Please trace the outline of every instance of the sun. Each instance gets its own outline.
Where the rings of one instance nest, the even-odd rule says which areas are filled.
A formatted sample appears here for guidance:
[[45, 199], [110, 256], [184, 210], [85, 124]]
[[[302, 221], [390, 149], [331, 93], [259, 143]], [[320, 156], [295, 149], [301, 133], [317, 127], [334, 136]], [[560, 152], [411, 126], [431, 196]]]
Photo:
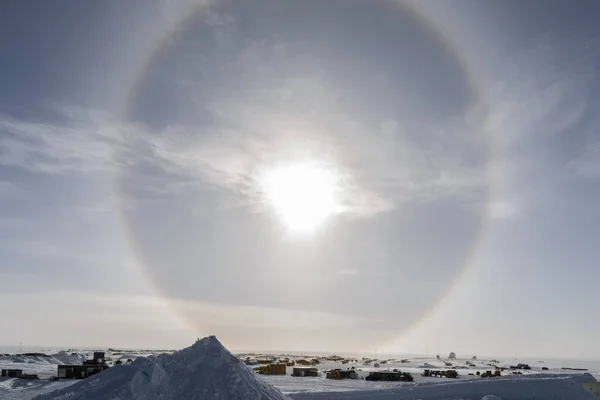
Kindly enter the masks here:
[[267, 168], [260, 174], [259, 180], [260, 190], [266, 203], [271, 206], [289, 229], [298, 232], [312, 232], [330, 217], [340, 211], [339, 198], [339, 178], [332, 168], [315, 163], [307, 162], [301, 163], [278, 165]]

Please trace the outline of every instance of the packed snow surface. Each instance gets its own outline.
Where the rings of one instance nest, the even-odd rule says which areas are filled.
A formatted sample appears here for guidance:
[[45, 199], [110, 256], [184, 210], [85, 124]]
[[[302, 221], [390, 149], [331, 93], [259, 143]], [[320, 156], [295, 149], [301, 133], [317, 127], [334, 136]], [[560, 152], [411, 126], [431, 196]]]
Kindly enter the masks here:
[[312, 392], [298, 393], [290, 396], [295, 400], [387, 400], [417, 399], [422, 400], [550, 400], [599, 400], [594, 395], [586, 391], [578, 380], [572, 376], [539, 375], [541, 376], [522, 377], [492, 378], [479, 380], [455, 381], [444, 383], [426, 383], [404, 384], [399, 387], [389, 389], [339, 392]]
[[192, 346], [174, 353], [136, 359], [131, 365], [118, 365], [100, 374], [79, 382], [67, 388], [35, 397], [36, 400], [102, 400], [106, 399], [117, 400], [152, 400], [156, 399], [167, 400], [198, 400], [202, 399], [225, 400], [283, 400], [288, 399], [281, 392], [262, 380], [258, 379], [256, 375], [221, 345], [214, 335], [198, 341]]

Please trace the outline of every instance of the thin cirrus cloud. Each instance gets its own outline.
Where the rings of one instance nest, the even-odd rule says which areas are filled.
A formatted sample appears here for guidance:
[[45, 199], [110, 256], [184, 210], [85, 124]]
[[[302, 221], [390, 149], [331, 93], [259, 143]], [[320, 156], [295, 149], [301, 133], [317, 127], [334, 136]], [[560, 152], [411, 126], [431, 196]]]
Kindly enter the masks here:
[[[366, 126], [346, 115], [332, 113], [316, 115], [309, 121], [272, 104], [272, 92], [265, 96], [265, 101], [249, 103], [233, 99], [213, 101], [210, 107], [220, 125], [196, 127], [173, 124], [158, 132], [141, 125], [119, 123], [97, 111], [60, 105], [58, 122], [23, 121], [5, 117], [0, 122], [3, 134], [0, 140], [0, 163], [6, 166], [16, 166], [37, 172], [56, 174], [68, 172], [97, 172], [125, 169], [145, 161], [183, 179], [201, 179], [235, 193], [243, 193], [251, 203], [257, 199], [257, 186], [253, 175], [259, 167], [284, 159], [305, 158], [325, 159], [344, 178], [346, 211], [357, 214], [375, 214], [392, 208], [405, 201], [428, 201], [449, 196], [459, 196], [467, 201], [477, 197], [481, 200], [489, 182], [485, 169], [488, 162], [492, 166], [504, 164], [501, 173], [510, 176], [532, 160], [514, 159], [514, 147], [540, 142], [543, 138], [560, 134], [579, 123], [586, 111], [586, 101], [576, 95], [581, 85], [572, 75], [563, 74], [560, 81], [552, 78], [553, 74], [542, 71], [538, 76], [524, 80], [512, 78], [496, 85], [490, 99], [489, 112], [482, 121], [449, 120], [445, 126], [404, 126], [394, 119], [387, 119], [374, 126]], [[597, 146], [589, 142], [582, 149], [579, 156], [568, 163], [567, 168], [583, 176], [597, 176]], [[513, 215], [516, 208], [505, 203], [493, 206], [491, 216], [503, 218]], [[327, 96], [327, 91], [316, 77], [304, 79], [312, 86], [309, 94]], [[277, 86], [277, 93], [294, 92], [298, 79]], [[1, 193], [14, 196], [19, 193], [14, 184], [6, 182]], [[424, 144], [415, 139], [415, 130], [432, 140]], [[479, 168], [473, 168], [473, 154], [477, 154]], [[487, 146], [492, 146], [492, 153], [487, 154]]]
[[575, 158], [567, 162], [566, 167], [572, 173], [583, 178], [590, 179], [597, 179], [600, 175], [600, 141], [590, 141], [580, 151]]
[[[580, 96], [583, 83], [575, 74], [535, 65], [517, 66], [518, 73], [494, 84], [489, 99], [488, 111], [483, 119], [473, 122], [466, 119], [448, 120], [432, 125], [411, 121], [407, 124], [390, 117], [370, 126], [343, 113], [316, 111], [306, 105], [311, 98], [318, 98], [323, 105], [335, 105], [335, 99], [319, 76], [268, 79], [268, 66], [277, 53], [287, 54], [278, 46], [268, 47], [252, 44], [245, 49], [237, 62], [246, 66], [245, 71], [261, 71], [245, 77], [259, 88], [250, 91], [253, 101], [249, 104], [244, 97], [221, 95], [211, 100], [207, 107], [218, 123], [211, 126], [170, 125], [159, 131], [141, 125], [120, 123], [97, 111], [60, 105], [58, 122], [24, 121], [3, 117], [0, 123], [4, 135], [0, 139], [0, 163], [45, 173], [58, 174], [68, 171], [105, 171], [128, 168], [143, 161], [184, 179], [201, 179], [235, 193], [242, 193], [252, 202], [258, 197], [254, 174], [259, 167], [285, 159], [314, 158], [324, 160], [343, 177], [345, 210], [355, 214], [374, 214], [391, 209], [405, 201], [426, 201], [452, 196], [482, 201], [491, 179], [503, 180], [522, 165], [532, 161], [514, 158], [515, 147], [543, 143], [543, 139], [566, 131], [579, 123], [587, 111], [587, 102]], [[580, 157], [571, 161], [567, 167], [585, 176], [595, 176], [595, 148], [592, 142], [584, 147]], [[307, 110], [308, 118], [289, 111], [286, 95], [294, 92], [296, 105]], [[495, 218], [514, 215], [515, 207], [497, 205], [492, 213]], [[485, 168], [504, 164], [499, 178], [486, 175]], [[235, 64], [226, 67], [235, 71], [243, 67]], [[425, 143], [419, 136], [429, 138]]]
[[159, 133], [139, 125], [118, 124], [92, 111], [61, 107], [61, 124], [31, 122], [6, 119], [0, 121], [4, 134], [0, 139], [0, 163], [48, 174], [111, 172], [124, 170], [137, 164], [146, 163], [182, 179], [199, 179], [235, 193], [241, 193], [252, 202], [256, 197], [257, 184], [254, 180], [256, 171], [263, 166], [283, 160], [310, 158], [324, 160], [342, 176], [345, 191], [343, 202], [350, 213], [371, 214], [391, 209], [399, 202], [428, 200], [448, 196], [471, 196], [481, 190], [482, 183], [481, 175], [465, 165], [461, 159], [462, 145], [456, 146], [447, 134], [438, 136], [438, 142], [425, 146], [412, 142], [395, 120], [382, 121], [369, 136], [360, 125], [343, 116], [329, 117], [321, 125], [308, 124], [288, 113], [275, 110], [264, 113], [250, 107], [239, 110], [240, 104], [227, 104], [233, 115], [246, 115], [237, 120], [237, 130], [218, 127], [169, 126]]

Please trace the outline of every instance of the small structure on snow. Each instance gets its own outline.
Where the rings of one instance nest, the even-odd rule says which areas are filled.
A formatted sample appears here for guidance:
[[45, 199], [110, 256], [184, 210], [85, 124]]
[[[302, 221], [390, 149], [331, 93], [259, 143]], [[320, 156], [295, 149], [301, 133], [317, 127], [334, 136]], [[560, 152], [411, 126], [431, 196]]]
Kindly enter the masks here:
[[[501, 376], [501, 371], [499, 370], [495, 370], [494, 372], [487, 370], [489, 371], [486, 371], [480, 375], [482, 378], [493, 377], [497, 377]], [[479, 375], [479, 370], [478, 373]]]
[[91, 363], [86, 365], [58, 365], [58, 371], [57, 375], [59, 379], [84, 379], [88, 377], [104, 371], [104, 370], [108, 369], [108, 366], [104, 364], [92, 365]]
[[394, 372], [388, 371], [375, 371], [377, 372], [372, 372], [364, 379], [370, 381], [399, 381], [412, 382], [414, 377], [409, 373], [405, 373], [398, 371]]
[[326, 376], [327, 379], [333, 379], [337, 380], [346, 379], [358, 379], [358, 376], [355, 370], [347, 370], [335, 369], [333, 370], [327, 371]]
[[449, 357], [448, 355], [448, 359], [456, 359], [456, 354], [454, 352], [450, 352]]
[[433, 370], [425, 369], [422, 374], [422, 376], [427, 377], [439, 377], [454, 378], [458, 378], [458, 374], [456, 370]]
[[105, 353], [103, 352], [94, 352], [93, 358], [89, 360], [84, 360], [81, 365], [58, 365], [57, 377], [60, 379], [84, 379], [88, 377], [104, 371], [110, 367], [106, 364]]
[[510, 366], [510, 369], [514, 370], [521, 369], [530, 370], [531, 368], [528, 364], [520, 363], [515, 366], [513, 365]]
[[256, 371], [256, 372], [263, 375], [284, 375], [286, 374], [286, 370], [287, 364], [285, 363], [274, 363], [266, 365], [262, 365], [254, 370]]
[[2, 369], [1, 371], [1, 375], [2, 377], [21, 378], [23, 374], [23, 373], [22, 369]]
[[292, 372], [292, 376], [297, 377], [317, 377], [318, 375], [318, 369], [315, 367], [294, 367]]

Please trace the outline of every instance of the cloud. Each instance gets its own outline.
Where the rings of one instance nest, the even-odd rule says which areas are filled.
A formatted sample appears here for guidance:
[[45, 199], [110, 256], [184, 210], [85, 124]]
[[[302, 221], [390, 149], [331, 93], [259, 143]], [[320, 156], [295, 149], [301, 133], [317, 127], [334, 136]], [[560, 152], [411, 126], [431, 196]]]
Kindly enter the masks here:
[[[0, 119], [0, 164], [50, 174], [109, 172], [132, 178], [133, 185], [122, 194], [135, 202], [143, 198], [183, 195], [209, 186], [229, 196], [226, 201], [229, 207], [249, 206], [260, 209], [262, 194], [256, 180], [261, 170], [282, 162], [318, 161], [338, 175], [342, 184], [341, 199], [347, 213], [360, 216], [377, 214], [397, 208], [406, 203], [424, 203], [446, 200], [475, 204], [485, 202], [486, 192], [493, 183], [495, 196], [512, 199], [524, 181], [518, 175], [541, 159], [549, 138], [563, 134], [579, 124], [589, 109], [586, 96], [580, 96], [585, 82], [568, 69], [554, 69], [536, 62], [511, 61], [517, 73], [501, 76], [491, 87], [487, 112], [473, 118], [474, 106], [456, 119], [406, 120], [396, 115], [351, 115], [339, 107], [339, 98], [326, 76], [307, 67], [312, 59], [309, 54], [282, 43], [248, 41], [243, 50], [219, 63], [217, 72], [231, 77], [222, 90], [205, 97], [193, 97], [194, 102], [210, 114], [210, 118], [195, 125], [174, 123], [155, 129], [138, 123], [123, 123], [103, 113], [72, 106], [57, 106], [58, 122], [22, 121], [7, 117]], [[597, 176], [597, 146], [589, 145], [580, 157], [568, 164], [568, 168], [584, 176]], [[506, 218], [515, 214], [518, 209], [504, 202], [491, 204], [491, 217]], [[366, 72], [365, 81], [379, 78]], [[236, 28], [228, 19], [225, 24], [228, 30]], [[195, 86], [193, 80], [189, 92], [200, 93]], [[498, 170], [497, 165], [510, 166]]]
[[302, 162], [307, 159], [322, 163], [327, 168], [333, 169], [343, 182], [342, 201], [353, 214], [372, 214], [391, 209], [399, 203], [407, 201], [428, 201], [446, 197], [469, 197], [481, 192], [484, 183], [481, 169], [475, 169], [462, 159], [460, 146], [448, 144], [454, 139], [438, 137], [434, 143], [421, 147], [406, 138], [390, 138], [389, 132], [369, 134], [369, 128], [337, 121], [337, 125], [327, 128], [327, 123], [310, 125], [299, 120], [290, 113], [272, 114], [268, 117], [280, 122], [277, 128], [271, 127], [269, 122], [261, 119], [246, 121], [245, 129], [236, 130], [206, 129], [201, 137], [195, 136], [190, 128], [172, 128], [168, 133], [155, 139], [153, 143], [156, 155], [169, 165], [170, 170], [179, 174], [201, 174], [212, 183], [246, 195], [252, 199], [258, 198], [256, 177], [260, 169], [283, 162]]
[[[530, 48], [528, 54], [515, 54], [506, 58], [506, 63], [498, 66], [498, 72], [489, 88], [488, 111], [482, 123], [482, 132], [489, 138], [490, 154], [488, 173], [493, 198], [489, 209], [491, 218], [505, 218], [512, 217], [540, 200], [541, 193], [547, 193], [548, 187], [556, 184], [557, 177], [564, 176], [565, 160], [588, 130], [595, 130], [594, 105], [590, 83], [590, 76], [576, 59], [556, 59], [558, 53], [552, 46], [538, 45]], [[594, 174], [594, 148], [591, 144], [576, 158], [566, 164], [567, 170], [588, 176]]]
[[566, 163], [567, 170], [577, 175], [587, 179], [595, 179], [600, 177], [600, 141], [590, 142], [583, 146], [577, 157]]
[[63, 108], [60, 116], [62, 121], [54, 124], [46, 122], [17, 120], [9, 117], [0, 118], [0, 165], [20, 167], [32, 171], [53, 174], [60, 174], [68, 172], [88, 172], [101, 170], [109, 168], [117, 162], [113, 156], [114, 152], [127, 146], [126, 140], [127, 132], [122, 130], [118, 125], [113, 125], [104, 120], [99, 120], [92, 111], [82, 110], [78, 108], [69, 109]]
[[[215, 114], [222, 119], [220, 124], [201, 126], [171, 125], [158, 132], [142, 125], [117, 123], [101, 113], [81, 109], [64, 107], [60, 109], [61, 123], [20, 121], [8, 118], [0, 119], [0, 127], [4, 134], [0, 139], [0, 163], [46, 174], [83, 173], [109, 171], [135, 175], [136, 189], [148, 188], [156, 194], [156, 190], [173, 195], [197, 189], [200, 181], [226, 191], [255, 206], [261, 202], [256, 176], [261, 169], [280, 162], [315, 160], [335, 170], [343, 182], [343, 201], [349, 213], [361, 215], [377, 213], [388, 210], [405, 201], [427, 201], [450, 196], [470, 196], [480, 191], [483, 183], [480, 169], [475, 169], [463, 159], [464, 145], [470, 151], [479, 144], [460, 137], [457, 126], [443, 131], [429, 130], [432, 141], [424, 144], [418, 143], [394, 119], [387, 119], [372, 127], [350, 119], [344, 115], [317, 115], [312, 119], [307, 119], [287, 110], [247, 104], [236, 100], [213, 105]], [[145, 174], [134, 167], [142, 164], [156, 168], [163, 175]]]
[[[502, 77], [491, 85], [489, 94], [490, 108], [484, 124], [485, 130], [491, 137], [495, 151], [515, 150], [515, 146], [537, 144], [568, 131], [584, 119], [589, 108], [588, 101], [587, 80], [570, 67], [555, 67], [556, 63], [546, 61], [544, 56], [540, 55], [534, 62], [512, 58], [502, 69], [519, 71]], [[539, 53], [534, 48], [531, 53]]]

